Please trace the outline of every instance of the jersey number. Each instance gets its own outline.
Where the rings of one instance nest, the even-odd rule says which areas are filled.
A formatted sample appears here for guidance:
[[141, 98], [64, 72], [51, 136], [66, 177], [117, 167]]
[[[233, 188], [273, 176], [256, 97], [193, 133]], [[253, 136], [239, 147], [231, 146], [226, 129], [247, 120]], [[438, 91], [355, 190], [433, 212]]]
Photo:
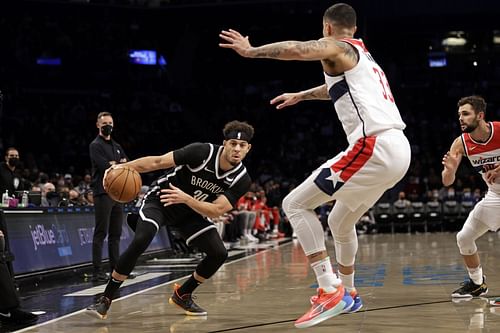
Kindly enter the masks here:
[[200, 190], [196, 190], [194, 193], [193, 197], [197, 200], [200, 201], [204, 201], [208, 198], [209, 194], [204, 193]]
[[387, 80], [384, 72], [374, 67], [373, 66], [373, 70], [378, 77], [383, 90], [383, 95], [384, 99], [388, 100], [393, 103], [394, 103], [394, 99], [390, 89], [389, 84]]

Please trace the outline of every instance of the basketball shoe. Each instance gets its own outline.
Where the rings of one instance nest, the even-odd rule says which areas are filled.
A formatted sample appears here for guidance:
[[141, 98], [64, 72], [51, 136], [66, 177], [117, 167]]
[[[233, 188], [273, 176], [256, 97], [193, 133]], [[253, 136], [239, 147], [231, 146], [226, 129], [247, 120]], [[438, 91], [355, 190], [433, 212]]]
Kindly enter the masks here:
[[485, 282], [485, 277], [483, 277], [483, 281], [481, 285], [476, 284], [470, 279], [467, 281], [461, 283], [461, 287], [453, 292], [451, 295], [452, 298], [469, 298], [482, 296], [487, 294], [488, 290], [487, 286]]
[[[349, 296], [354, 300], [354, 304], [352, 306], [348, 311], [343, 311], [346, 313], [353, 313], [359, 311], [362, 307], [363, 306], [362, 301], [356, 289], [355, 288], [348, 292], [346, 288], [345, 291], [345, 297], [349, 297]], [[314, 295], [315, 296], [311, 296], [310, 300], [311, 306], [317, 300], [318, 296]]]
[[295, 327], [300, 328], [307, 328], [315, 325], [349, 310], [354, 304], [353, 298], [349, 295], [345, 295], [345, 290], [342, 284], [336, 288], [335, 292], [327, 293], [322, 288], [318, 288], [318, 294], [314, 300], [310, 310], [301, 317], [295, 321]]
[[178, 290], [181, 286], [178, 284], [174, 284], [174, 291], [172, 295], [169, 299], [169, 304], [174, 304], [183, 309], [186, 315], [195, 316], [207, 316], [207, 311], [202, 308], [195, 303], [191, 294], [186, 294], [182, 295], [182, 296], [178, 294]]
[[100, 319], [106, 319], [107, 317], [107, 312], [109, 309], [111, 304], [111, 300], [109, 298], [102, 296], [96, 303], [91, 305], [86, 309], [86, 313], [90, 315], [94, 316]]

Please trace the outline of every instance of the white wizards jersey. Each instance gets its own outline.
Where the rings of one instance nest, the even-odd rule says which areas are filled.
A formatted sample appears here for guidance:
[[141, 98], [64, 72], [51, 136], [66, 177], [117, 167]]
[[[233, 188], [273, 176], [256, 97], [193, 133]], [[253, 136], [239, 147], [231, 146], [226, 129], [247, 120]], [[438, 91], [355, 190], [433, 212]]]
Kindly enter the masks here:
[[342, 74], [334, 76], [324, 73], [328, 91], [339, 119], [347, 136], [347, 140], [351, 144], [360, 138], [373, 135], [389, 129], [398, 129], [403, 130], [406, 126], [401, 117], [391, 92], [386, 76], [380, 67], [374, 60], [361, 40], [355, 39], [341, 39], [357, 49], [359, 54], [359, 61], [356, 66]]
[[[461, 137], [464, 147], [466, 155], [470, 161], [475, 170], [481, 174], [485, 181], [485, 175], [488, 171], [497, 167], [500, 163], [500, 122], [490, 122], [491, 132], [490, 136], [486, 142], [477, 142], [471, 137], [469, 133], [463, 133]], [[500, 195], [500, 179], [498, 179], [492, 184], [487, 184], [490, 190]]]

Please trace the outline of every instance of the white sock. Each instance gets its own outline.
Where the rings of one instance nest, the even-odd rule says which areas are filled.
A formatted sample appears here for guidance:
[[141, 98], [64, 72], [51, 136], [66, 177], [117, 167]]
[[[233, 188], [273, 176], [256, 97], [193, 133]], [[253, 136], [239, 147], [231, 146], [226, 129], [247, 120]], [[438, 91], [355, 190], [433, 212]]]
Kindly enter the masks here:
[[316, 276], [318, 282], [319, 288], [322, 288], [326, 292], [334, 292], [336, 287], [338, 287], [341, 283], [341, 281], [334, 272], [329, 257], [325, 258], [311, 264], [311, 266]]
[[354, 285], [354, 272], [351, 274], [346, 275], [342, 274], [339, 270], [338, 274], [344, 286], [347, 291], [350, 291], [355, 288]]
[[467, 267], [468, 272], [469, 276], [473, 282], [477, 285], [481, 285], [483, 282], [483, 272], [482, 267], [481, 265], [475, 268], [471, 268]]

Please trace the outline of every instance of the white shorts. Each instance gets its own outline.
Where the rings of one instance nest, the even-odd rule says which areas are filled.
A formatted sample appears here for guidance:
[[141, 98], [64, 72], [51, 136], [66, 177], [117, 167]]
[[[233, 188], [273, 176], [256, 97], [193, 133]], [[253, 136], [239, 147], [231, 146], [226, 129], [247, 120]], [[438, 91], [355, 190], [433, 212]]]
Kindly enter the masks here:
[[484, 198], [475, 205], [474, 209], [470, 212], [468, 220], [472, 217], [473, 219], [481, 222], [487, 226], [492, 231], [497, 231], [500, 227], [500, 194], [493, 192], [490, 189], [486, 194]]
[[410, 145], [402, 130], [392, 129], [381, 133], [375, 136], [370, 136], [363, 138], [352, 144], [345, 150], [319, 167], [313, 174], [314, 182], [321, 190], [332, 198], [345, 204], [352, 212], [362, 205], [369, 207], [373, 206], [386, 190], [391, 188], [402, 179], [408, 170], [411, 158], [411, 152]]

